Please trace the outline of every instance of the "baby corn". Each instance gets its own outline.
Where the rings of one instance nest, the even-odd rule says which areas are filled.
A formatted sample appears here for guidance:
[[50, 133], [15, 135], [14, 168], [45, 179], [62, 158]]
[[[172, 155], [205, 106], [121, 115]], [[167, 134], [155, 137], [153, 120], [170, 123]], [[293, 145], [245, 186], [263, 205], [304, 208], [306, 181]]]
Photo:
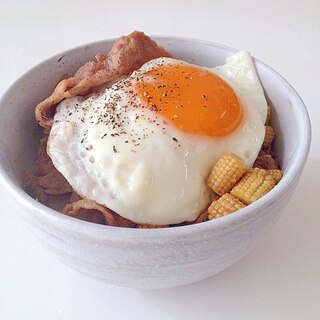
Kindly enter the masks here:
[[212, 202], [212, 203], [208, 209], [208, 217], [210, 220], [214, 219], [227, 215], [245, 207], [245, 204], [229, 193], [226, 193], [217, 200]]
[[271, 108], [268, 104], [267, 107], [267, 113], [266, 118], [265, 125], [268, 125], [270, 121], [271, 109]]
[[219, 159], [210, 172], [206, 180], [207, 185], [216, 193], [219, 195], [223, 195], [225, 193], [229, 192], [232, 188], [243, 175], [246, 171], [247, 167], [243, 160], [239, 157], [231, 152], [227, 152]]
[[271, 170], [267, 170], [268, 174], [272, 176], [274, 178], [275, 182], [276, 185], [281, 179], [283, 175], [283, 172], [281, 170], [273, 169]]
[[241, 201], [245, 204], [248, 205], [252, 203], [257, 200], [271, 190], [276, 184], [275, 180], [272, 175], [268, 173], [268, 170], [256, 168], [252, 169], [249, 169], [239, 182], [234, 186], [230, 193]]
[[262, 149], [267, 149], [272, 146], [271, 145], [275, 136], [275, 132], [273, 128], [271, 126], [267, 125], [265, 127], [265, 135], [262, 147]]

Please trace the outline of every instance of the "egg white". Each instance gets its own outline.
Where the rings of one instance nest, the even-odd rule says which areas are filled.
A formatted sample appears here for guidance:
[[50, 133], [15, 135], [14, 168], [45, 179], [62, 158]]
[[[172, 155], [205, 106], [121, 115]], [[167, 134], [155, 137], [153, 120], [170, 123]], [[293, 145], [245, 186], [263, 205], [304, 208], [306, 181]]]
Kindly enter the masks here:
[[185, 62], [169, 58], [161, 58], [150, 61], [129, 77], [121, 80], [110, 87], [85, 99], [78, 97], [67, 99], [58, 105], [48, 140], [47, 151], [54, 165], [65, 177], [75, 191], [81, 196], [106, 206], [122, 216], [135, 222], [162, 225], [194, 220], [208, 205], [210, 200], [210, 192], [205, 183], [205, 179], [212, 166], [224, 152], [231, 151], [242, 157], [248, 166], [252, 165], [261, 147], [265, 133], [264, 128], [267, 105], [260, 82], [249, 54], [242, 51], [228, 58], [223, 66], [209, 69], [227, 81], [237, 94], [245, 109], [244, 122], [228, 137], [212, 138], [187, 134], [165, 123], [163, 118], [146, 108], [137, 108], [140, 102], [132, 89], [132, 80], [159, 64], [184, 64]]

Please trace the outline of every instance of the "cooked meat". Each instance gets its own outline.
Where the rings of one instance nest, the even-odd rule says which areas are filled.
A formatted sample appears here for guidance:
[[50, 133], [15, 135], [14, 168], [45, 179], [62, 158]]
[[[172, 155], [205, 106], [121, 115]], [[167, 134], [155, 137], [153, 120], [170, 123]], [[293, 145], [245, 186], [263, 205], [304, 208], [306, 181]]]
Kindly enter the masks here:
[[46, 175], [47, 174], [54, 169], [55, 169], [51, 160], [46, 151], [47, 143], [48, 136], [46, 134], [40, 141], [38, 152], [38, 157], [35, 165], [33, 169], [35, 175], [40, 176]]
[[32, 188], [40, 202], [46, 202], [46, 198], [45, 194], [56, 195], [61, 195], [69, 193], [73, 191], [71, 187], [67, 181], [59, 171], [53, 165], [51, 160], [46, 151], [47, 140], [48, 136], [44, 136], [40, 141], [40, 144], [38, 154], [38, 158], [32, 172], [26, 172], [24, 179], [24, 184]]
[[279, 169], [279, 167], [276, 161], [272, 156], [272, 155], [261, 150], [258, 156], [253, 165], [253, 167], [269, 170]]
[[50, 96], [38, 104], [35, 110], [35, 117], [38, 123], [47, 130], [51, 127], [54, 114], [55, 106], [64, 99], [80, 95], [82, 96], [86, 95], [99, 86], [104, 85], [118, 78], [122, 75], [126, 75], [139, 68], [147, 61], [160, 57], [170, 57], [170, 54], [160, 47], [152, 40], [142, 32], [136, 31], [127, 36], [123, 36], [116, 41], [107, 55], [99, 52], [96, 56], [96, 61], [90, 61], [78, 69], [74, 76], [60, 81]]
[[166, 228], [170, 226], [168, 225], [159, 225], [143, 224], [139, 224], [138, 223], [137, 228], [142, 229], [157, 229]]
[[208, 220], [208, 211], [206, 210], [204, 210], [197, 218], [193, 223], [200, 223]]
[[99, 223], [101, 223], [101, 219], [99, 218], [99, 214], [103, 216], [105, 224], [112, 226], [131, 227], [135, 227], [136, 224], [120, 216], [111, 210], [91, 200], [86, 199], [82, 199], [68, 204], [62, 209], [62, 213], [74, 217], [84, 220]]
[[44, 190], [39, 184], [38, 181], [38, 177], [32, 172], [25, 172], [22, 178], [23, 187], [27, 189], [30, 194], [41, 203], [46, 205], [48, 201], [48, 195]]
[[61, 173], [54, 168], [49, 173], [44, 176], [41, 176], [37, 178], [39, 186], [42, 187], [47, 194], [55, 195], [59, 195], [63, 194], [70, 193], [74, 190], [72, 188], [70, 185]]

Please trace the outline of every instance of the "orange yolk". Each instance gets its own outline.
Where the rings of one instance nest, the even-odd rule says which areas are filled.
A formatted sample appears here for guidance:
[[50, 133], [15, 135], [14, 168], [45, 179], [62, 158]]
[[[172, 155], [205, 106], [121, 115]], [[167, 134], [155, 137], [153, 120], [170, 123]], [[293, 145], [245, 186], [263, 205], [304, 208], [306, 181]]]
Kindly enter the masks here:
[[176, 127], [190, 134], [203, 135], [214, 137], [225, 136], [233, 132], [239, 125], [242, 121], [244, 112], [242, 107], [236, 94], [230, 86], [222, 79], [218, 76], [206, 70], [189, 65], [167, 65], [165, 66], [160, 66], [148, 71], [136, 80], [134, 87], [143, 105], [161, 115]]

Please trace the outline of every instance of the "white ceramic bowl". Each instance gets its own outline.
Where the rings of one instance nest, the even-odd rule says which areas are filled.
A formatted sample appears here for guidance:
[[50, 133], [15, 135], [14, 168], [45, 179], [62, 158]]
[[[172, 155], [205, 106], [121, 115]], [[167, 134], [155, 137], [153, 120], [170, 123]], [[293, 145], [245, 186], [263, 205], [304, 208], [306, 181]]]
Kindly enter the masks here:
[[[265, 196], [253, 204], [238, 212], [216, 220], [194, 225], [163, 229], [128, 229], [93, 224], [72, 218], [50, 209], [31, 198], [21, 187], [20, 178], [23, 171], [31, 166], [35, 159], [40, 131], [34, 119], [34, 107], [39, 101], [48, 96], [62, 75], [73, 74], [80, 65], [93, 58], [98, 51], [109, 51], [114, 39], [86, 45], [58, 54], [33, 68], [14, 83], [0, 100], [0, 181], [13, 208], [25, 220], [32, 231], [62, 262], [88, 275], [116, 285], [139, 288], [150, 288], [171, 287], [194, 282], [211, 276], [230, 266], [250, 251], [256, 244], [273, 226], [291, 197], [298, 181], [306, 160], [310, 144], [310, 124], [307, 112], [302, 101], [290, 84], [271, 68], [256, 59], [255, 64], [266, 94], [273, 107], [271, 122], [277, 133], [276, 150], [285, 176], [276, 187]], [[157, 42], [168, 50], [175, 57], [194, 63], [210, 67], [224, 63], [225, 57], [236, 51], [220, 45], [196, 40], [172, 37], [153, 37]]]

